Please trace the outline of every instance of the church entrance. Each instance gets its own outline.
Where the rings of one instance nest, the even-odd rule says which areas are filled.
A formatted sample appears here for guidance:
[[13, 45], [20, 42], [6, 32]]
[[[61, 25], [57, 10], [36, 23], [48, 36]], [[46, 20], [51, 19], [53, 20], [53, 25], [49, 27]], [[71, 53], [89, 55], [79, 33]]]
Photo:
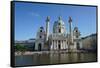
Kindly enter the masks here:
[[61, 46], [60, 48], [60, 44], [58, 44], [58, 48], [60, 51]]
[[41, 51], [41, 43], [39, 43], [38, 48], [39, 51]]

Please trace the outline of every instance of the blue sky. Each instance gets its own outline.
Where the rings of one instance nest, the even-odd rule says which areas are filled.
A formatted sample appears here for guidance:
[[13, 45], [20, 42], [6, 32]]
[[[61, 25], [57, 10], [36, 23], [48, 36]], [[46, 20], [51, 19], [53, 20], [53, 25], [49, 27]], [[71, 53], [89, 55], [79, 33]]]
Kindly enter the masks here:
[[45, 28], [46, 21], [45, 23], [45, 21], [47, 16], [50, 16], [50, 33], [52, 33], [52, 30], [54, 21], [58, 20], [58, 16], [61, 16], [63, 21], [65, 22], [65, 24], [67, 32], [68, 32], [68, 17], [71, 16], [73, 20], [72, 24], [74, 29], [75, 25], [76, 26], [78, 27], [81, 33], [81, 36], [85, 36], [89, 35], [93, 33], [96, 33], [96, 7], [79, 6], [63, 5], [46, 4], [45, 4], [29, 3], [16, 2], [15, 5], [15, 40], [26, 40], [31, 38], [35, 38], [36, 36], [37, 31], [40, 26], [43, 26]]

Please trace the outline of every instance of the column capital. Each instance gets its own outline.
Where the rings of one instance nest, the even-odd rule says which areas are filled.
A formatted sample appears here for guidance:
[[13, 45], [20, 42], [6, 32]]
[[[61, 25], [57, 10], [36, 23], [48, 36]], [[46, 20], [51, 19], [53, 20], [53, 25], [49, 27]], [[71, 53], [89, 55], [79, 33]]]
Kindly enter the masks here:
[[68, 22], [71, 23], [72, 21], [72, 19], [70, 15], [69, 18]]

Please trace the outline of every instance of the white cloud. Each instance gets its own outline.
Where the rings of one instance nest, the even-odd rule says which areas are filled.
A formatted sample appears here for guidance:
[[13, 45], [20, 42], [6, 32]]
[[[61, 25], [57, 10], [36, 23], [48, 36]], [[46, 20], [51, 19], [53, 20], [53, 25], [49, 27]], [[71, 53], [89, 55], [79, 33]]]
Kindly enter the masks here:
[[37, 13], [33, 12], [32, 11], [31, 15], [37, 17], [41, 17], [41, 15]]

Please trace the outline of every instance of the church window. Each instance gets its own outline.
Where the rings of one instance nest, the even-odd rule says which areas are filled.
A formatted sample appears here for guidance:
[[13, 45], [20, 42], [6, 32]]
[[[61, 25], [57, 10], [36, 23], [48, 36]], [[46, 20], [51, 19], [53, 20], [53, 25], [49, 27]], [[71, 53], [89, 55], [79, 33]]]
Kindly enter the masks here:
[[39, 37], [42, 38], [42, 36]]
[[42, 32], [42, 30], [39, 31]]
[[61, 23], [58, 23], [58, 25], [61, 25]]
[[78, 38], [78, 36], [75, 37]]
[[78, 30], [75, 31], [78, 32]]
[[80, 47], [78, 41], [77, 44], [77, 49], [81, 48]]
[[59, 29], [59, 33], [61, 33], [61, 29]]

